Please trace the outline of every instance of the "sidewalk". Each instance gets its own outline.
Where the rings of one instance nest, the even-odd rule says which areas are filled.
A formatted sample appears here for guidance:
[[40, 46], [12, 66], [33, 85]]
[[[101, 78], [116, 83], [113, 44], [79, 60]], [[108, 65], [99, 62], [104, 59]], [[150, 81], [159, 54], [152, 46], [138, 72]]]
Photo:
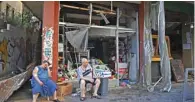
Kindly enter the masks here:
[[[171, 92], [168, 93], [164, 92], [160, 92], [158, 88], [156, 88], [154, 92], [150, 93], [144, 88], [139, 87], [125, 88], [120, 88], [110, 89], [109, 92], [108, 96], [104, 97], [101, 97], [103, 98], [99, 100], [97, 99], [91, 99], [88, 94], [88, 96], [86, 101], [84, 102], [182, 102], [183, 83], [174, 83], [172, 86]], [[32, 101], [31, 92], [27, 87], [27, 85], [26, 85], [19, 90], [13, 94], [7, 102], [30, 102]], [[66, 96], [65, 98], [61, 98], [59, 99], [63, 102], [80, 102], [79, 98], [78, 96], [74, 97], [70, 96]], [[48, 102], [45, 98], [45, 101], [40, 101], [40, 97], [39, 100], [36, 102]], [[194, 100], [190, 100], [186, 102], [194, 102]]]

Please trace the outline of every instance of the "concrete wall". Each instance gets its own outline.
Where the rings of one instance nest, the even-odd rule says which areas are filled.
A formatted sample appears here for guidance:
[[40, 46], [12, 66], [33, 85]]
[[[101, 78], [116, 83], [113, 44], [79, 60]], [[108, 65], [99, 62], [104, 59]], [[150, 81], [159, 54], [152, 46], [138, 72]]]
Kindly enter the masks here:
[[36, 31], [33, 29], [27, 29], [26, 32], [26, 65], [27, 65], [31, 63], [35, 60], [36, 60], [37, 54], [36, 54], [40, 49], [37, 50], [38, 38], [40, 36], [40, 32], [36, 30]]
[[26, 59], [25, 55], [26, 53], [26, 44], [25, 46], [26, 38], [25, 31], [19, 28], [13, 27], [12, 27], [10, 31], [6, 31], [2, 33], [0, 33], [0, 56], [1, 60], [6, 64], [0, 64], [0, 75], [11, 71], [16, 70], [16, 66], [23, 68], [25, 67]]
[[17, 12], [22, 13], [23, 7], [23, 5], [21, 1], [2, 1], [1, 4], [1, 11], [4, 11], [5, 12], [7, 4], [12, 7], [11, 8], [11, 9], [14, 8], [15, 12]]
[[17, 66], [18, 67], [25, 69], [28, 64], [32, 63], [32, 62], [35, 58], [36, 44], [38, 37], [38, 35], [39, 33], [33, 31], [33, 29], [27, 30], [26, 30], [19, 28], [15, 27], [11, 27], [11, 29], [10, 31], [6, 31], [2, 33], [0, 33], [0, 62], [4, 62], [4, 64], [2, 63], [0, 63], [0, 77], [11, 73], [13, 71], [17, 70]]
[[[34, 30], [34, 28], [27, 29], [16, 27], [11, 26], [11, 28], [9, 31], [5, 30], [3, 31], [5, 32], [0, 32], [0, 79], [1, 77], [2, 76], [7, 75], [16, 70], [17, 70], [17, 66], [18, 67], [25, 69], [27, 65], [33, 62], [34, 59], [35, 61], [36, 51], [36, 46], [38, 38], [39, 32], [40, 31]], [[18, 1], [4, 1], [0, 2], [0, 7], [2, 12], [5, 12], [6, 6], [9, 5], [11, 10], [14, 9], [14, 12], [21, 13], [24, 11], [28, 11], [28, 9], [23, 7], [23, 6], [22, 2]], [[10, 14], [10, 16], [12, 12], [10, 10]]]
[[[193, 32], [195, 31], [191, 28], [190, 29], [190, 25], [187, 25], [183, 24], [182, 27], [182, 43], [184, 44], [188, 44], [186, 43], [190, 44], [191, 48], [189, 49], [184, 49], [184, 45], [183, 48], [183, 60], [184, 68], [192, 68], [193, 64], [193, 55], [194, 49], [193, 51], [194, 47], [193, 49], [194, 45], [193, 46], [194, 42], [193, 44], [194, 40], [193, 38], [194, 34]], [[192, 43], [188, 43], [187, 41], [187, 37], [186, 36], [187, 32], [189, 32], [191, 36], [190, 38], [191, 38]]]

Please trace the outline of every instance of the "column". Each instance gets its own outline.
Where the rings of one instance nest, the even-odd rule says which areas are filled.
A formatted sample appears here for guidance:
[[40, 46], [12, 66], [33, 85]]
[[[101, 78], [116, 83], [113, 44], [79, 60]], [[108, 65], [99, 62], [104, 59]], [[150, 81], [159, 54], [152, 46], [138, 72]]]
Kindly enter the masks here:
[[139, 16], [138, 14], [139, 29], [139, 64], [140, 74], [139, 72], [140, 76], [140, 80], [138, 80], [142, 83], [143, 82], [143, 78], [142, 74], [144, 70], [143, 71], [144, 65], [144, 41], [143, 43], [144, 39], [144, 35], [143, 37], [144, 31], [144, 1], [141, 1], [141, 4], [139, 4], [139, 14], [138, 12]]
[[43, 18], [42, 35], [42, 61], [44, 60], [48, 60], [52, 65], [52, 80], [57, 81], [58, 63], [58, 45], [59, 21], [59, 1], [44, 1], [43, 6]]

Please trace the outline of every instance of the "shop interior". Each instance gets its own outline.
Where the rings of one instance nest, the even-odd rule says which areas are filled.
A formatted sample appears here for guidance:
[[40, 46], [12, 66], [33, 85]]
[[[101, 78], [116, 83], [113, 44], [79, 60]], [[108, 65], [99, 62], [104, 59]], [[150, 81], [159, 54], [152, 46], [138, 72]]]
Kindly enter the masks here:
[[[88, 2], [69, 2], [61, 2], [60, 16], [59, 39], [59, 64], [58, 77], [58, 81], [67, 81], [76, 80], [76, 73], [75, 69], [77, 69], [81, 64], [81, 58], [88, 58], [91, 64], [95, 66], [99, 66], [103, 70], [109, 70], [111, 74], [109, 77], [110, 80], [114, 80], [118, 79], [125, 80], [132, 80], [132, 82], [136, 82], [138, 73], [138, 41], [138, 36], [136, 29], [138, 25], [138, 19], [137, 12], [138, 6], [135, 4], [119, 2], [115, 2], [115, 4], [123, 4], [119, 7], [120, 9], [120, 17], [118, 27], [117, 26], [117, 6], [112, 2], [92, 2], [92, 5]], [[81, 34], [77, 35], [79, 33], [69, 34], [76, 30], [85, 32], [85, 28], [87, 29], [86, 34], [78, 32]], [[117, 48], [118, 50], [118, 68], [116, 67], [117, 65], [116, 61], [117, 57]], [[90, 14], [90, 7], [92, 7], [94, 11], [91, 11], [91, 17]], [[74, 48], [76, 45], [83, 49]], [[117, 40], [116, 33], [118, 31], [118, 38]], [[74, 34], [77, 36], [73, 36]], [[77, 39], [77, 41], [74, 40]]]
[[[193, 46], [193, 32], [194, 26], [193, 22], [194, 22], [193, 16], [188, 15], [185, 13], [169, 11], [166, 10], [165, 13], [165, 25], [166, 35], [165, 33], [168, 50], [169, 56], [171, 62], [172, 76], [172, 81], [180, 82], [177, 80], [178, 76], [181, 76], [182, 81], [184, 77], [183, 73], [185, 68], [189, 68], [193, 66], [193, 50], [192, 52]], [[160, 69], [159, 65], [160, 61], [158, 45], [158, 41], [157, 34], [158, 32], [152, 29], [153, 39], [153, 43], [155, 51], [152, 61], [153, 61], [152, 74], [152, 76], [153, 82], [157, 80], [159, 77], [157, 76], [160, 76]], [[178, 62], [175, 64], [177, 65], [177, 69], [174, 69], [175, 65], [174, 66], [174, 62]]]

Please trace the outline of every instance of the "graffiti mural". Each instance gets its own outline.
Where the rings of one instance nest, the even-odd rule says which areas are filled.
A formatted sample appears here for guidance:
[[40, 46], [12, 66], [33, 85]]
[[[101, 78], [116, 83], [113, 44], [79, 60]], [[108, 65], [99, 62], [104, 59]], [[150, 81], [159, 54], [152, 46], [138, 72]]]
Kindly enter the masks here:
[[14, 38], [13, 37], [9, 39], [8, 42], [7, 51], [8, 49], [8, 56], [9, 58], [7, 63], [7, 67], [10, 68], [16, 68], [16, 66], [19, 67], [24, 68], [25, 66], [25, 44], [24, 39], [25, 38], [21, 37]]
[[0, 41], [0, 70], [4, 71], [7, 68], [16, 68], [16, 66], [23, 68], [26, 66], [24, 66], [25, 64], [25, 41], [23, 37], [16, 38], [12, 37], [4, 37], [2, 41]]
[[1, 73], [4, 69], [4, 65], [5, 63], [3, 59], [2, 58], [2, 53], [0, 53], [0, 71]]
[[53, 46], [53, 34], [54, 32], [53, 27], [49, 28], [46, 28], [46, 26], [43, 30], [43, 43], [44, 41], [43, 46], [43, 60], [47, 60], [51, 63], [52, 63], [52, 59], [53, 57], [52, 52], [53, 54], [52, 46], [53, 48], [52, 44]]
[[25, 45], [24, 41], [25, 37], [25, 33], [19, 29], [15, 28], [11, 31], [9, 31], [2, 33], [1, 32], [0, 45], [0, 75], [4, 73], [13, 71], [17, 67], [19, 67], [24, 68], [25, 60]]
[[[0, 78], [5, 75], [14, 71], [19, 70], [16, 68], [21, 68], [25, 69], [27, 65], [33, 62], [33, 60], [36, 56], [36, 46], [38, 38], [38, 36], [41, 34], [38, 32], [30, 32], [29, 30], [25, 30], [21, 28], [15, 27], [12, 26], [12, 29], [8, 30], [10, 31], [1, 32], [0, 36]], [[47, 38], [48, 38], [50, 34], [47, 34]]]
[[2, 41], [0, 41], [0, 46], [1, 60], [1, 67], [2, 71], [6, 69], [4, 68], [7, 67], [3, 64], [2, 63], [2, 62], [7, 63], [8, 59], [8, 52], [7, 48], [8, 42], [5, 37], [4, 37]]

